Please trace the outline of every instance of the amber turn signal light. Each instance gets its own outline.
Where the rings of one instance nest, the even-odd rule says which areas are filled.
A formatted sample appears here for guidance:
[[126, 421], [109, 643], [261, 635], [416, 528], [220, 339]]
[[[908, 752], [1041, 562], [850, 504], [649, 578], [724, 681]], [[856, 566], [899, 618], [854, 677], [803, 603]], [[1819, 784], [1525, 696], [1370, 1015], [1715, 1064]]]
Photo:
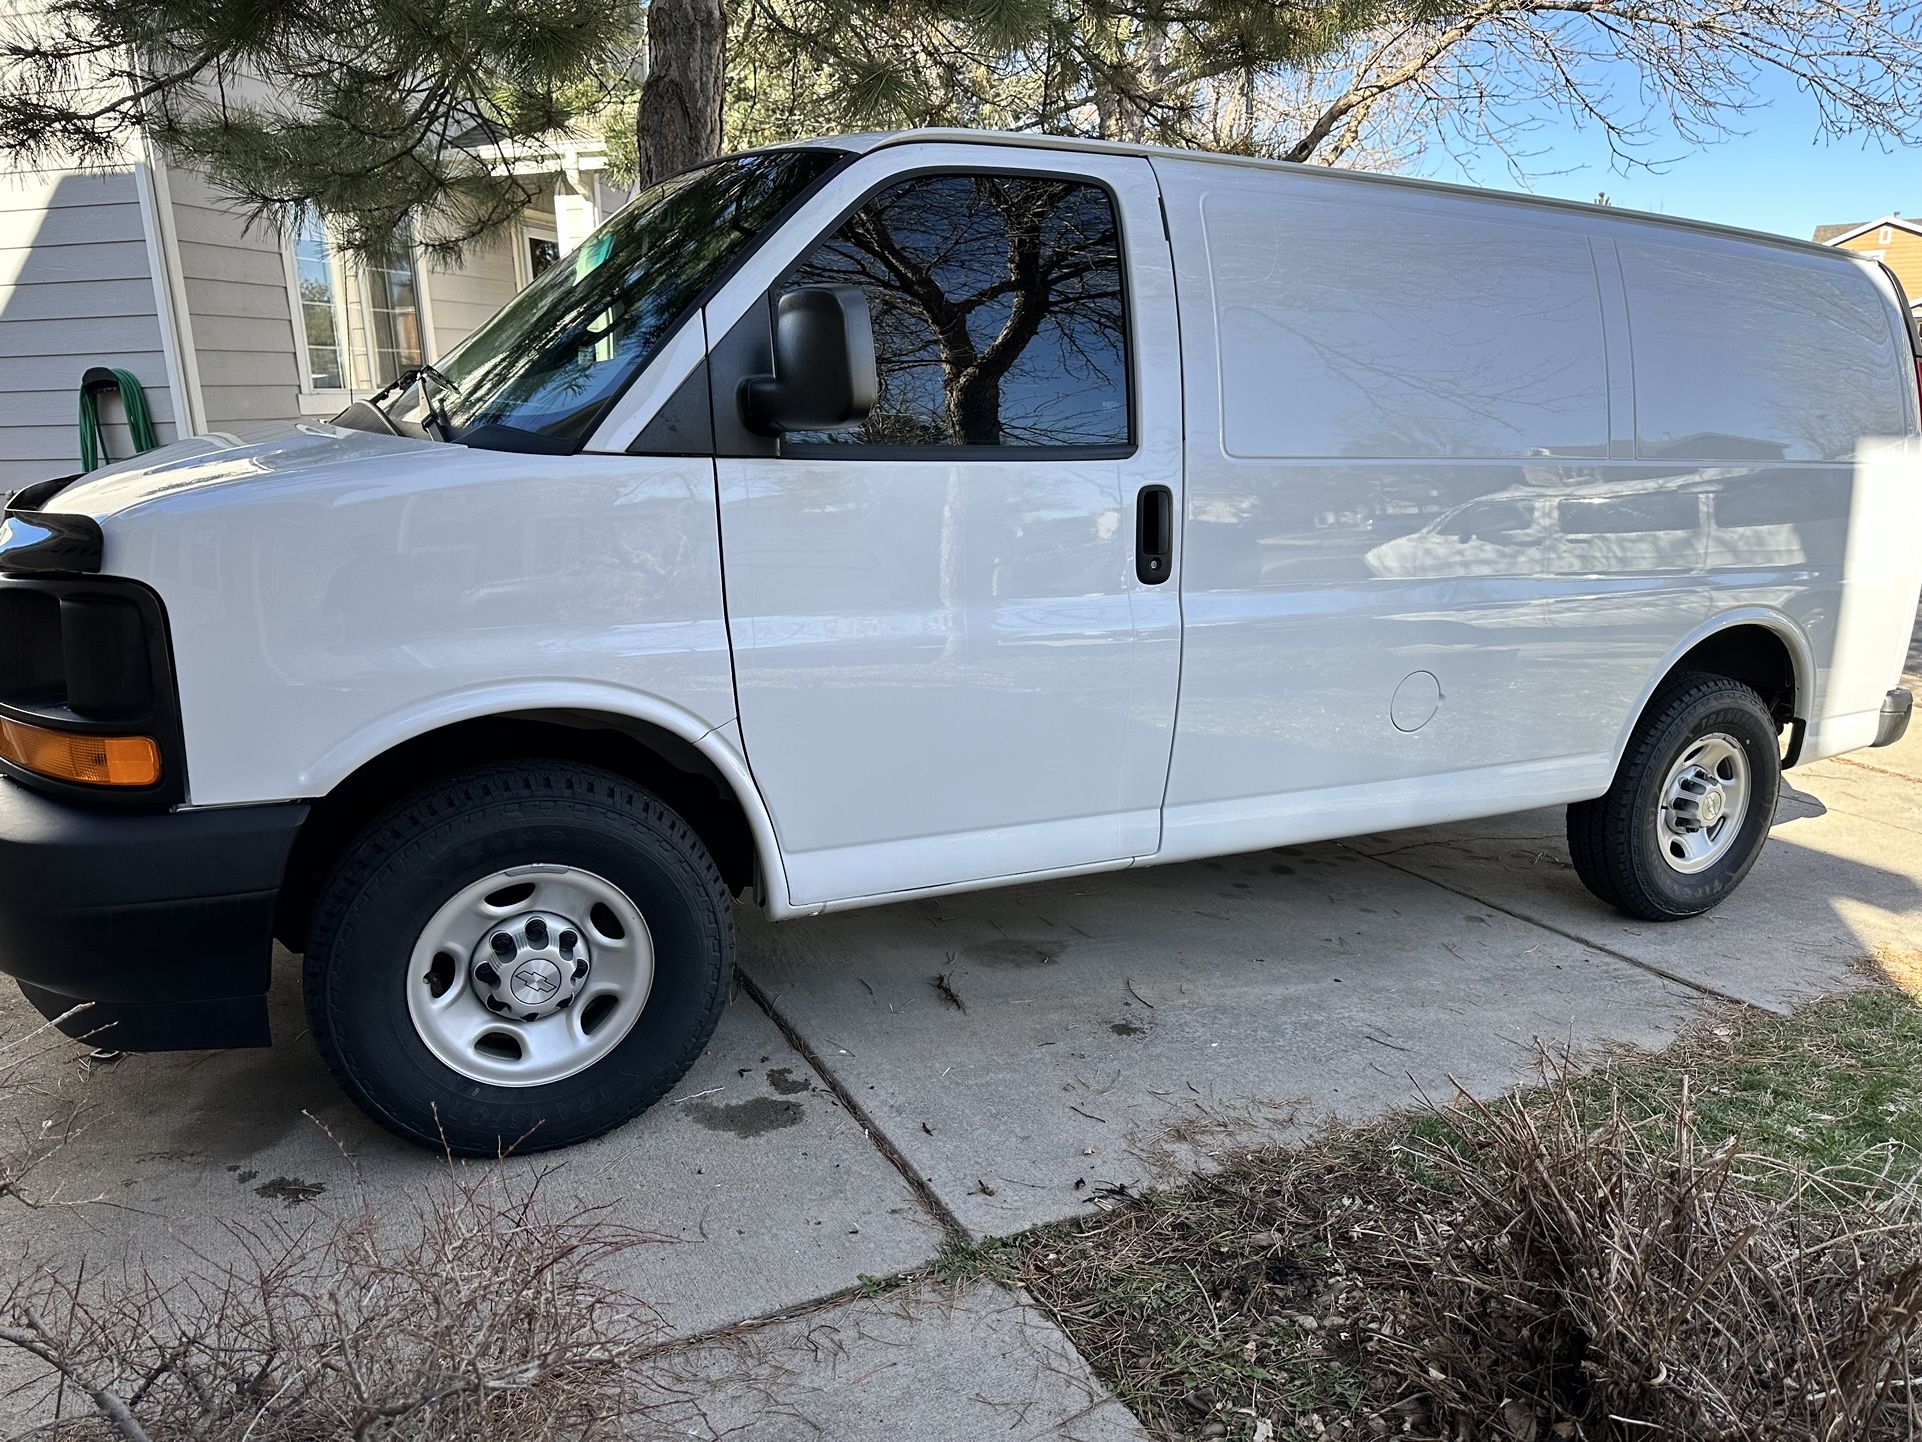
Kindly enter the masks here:
[[142, 736], [106, 736], [61, 732], [0, 717], [0, 757], [29, 771], [57, 780], [104, 786], [143, 787], [157, 783], [161, 775], [160, 751], [153, 739]]

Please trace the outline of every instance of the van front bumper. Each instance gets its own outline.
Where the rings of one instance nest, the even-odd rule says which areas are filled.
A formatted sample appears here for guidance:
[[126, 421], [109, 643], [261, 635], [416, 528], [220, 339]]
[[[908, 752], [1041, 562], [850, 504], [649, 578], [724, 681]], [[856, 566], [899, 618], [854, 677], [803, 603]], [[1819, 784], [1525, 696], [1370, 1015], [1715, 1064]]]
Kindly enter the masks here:
[[1908, 729], [1913, 709], [1913, 695], [1906, 688], [1894, 688], [1887, 693], [1881, 709], [1876, 739], [1872, 744], [1876, 747], [1888, 746], [1902, 739]]
[[308, 807], [292, 803], [156, 813], [95, 809], [42, 795], [11, 779], [0, 779], [0, 972], [14, 977], [28, 1000], [50, 1020], [84, 1007], [58, 1024], [65, 1033], [120, 1051], [266, 1045], [269, 1041], [266, 1007], [275, 905], [290, 849]]

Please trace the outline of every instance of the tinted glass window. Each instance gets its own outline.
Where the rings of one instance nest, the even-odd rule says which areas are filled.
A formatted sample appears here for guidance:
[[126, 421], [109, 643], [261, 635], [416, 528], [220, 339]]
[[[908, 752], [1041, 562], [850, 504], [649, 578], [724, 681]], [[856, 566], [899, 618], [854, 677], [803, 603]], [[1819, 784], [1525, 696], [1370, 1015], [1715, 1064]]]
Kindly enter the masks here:
[[1604, 536], [1673, 531], [1695, 531], [1701, 524], [1700, 501], [1694, 492], [1670, 492], [1621, 497], [1587, 497], [1564, 500], [1559, 507], [1559, 527], [1563, 536]]
[[1123, 276], [1114, 211], [1106, 190], [1084, 182], [1005, 176], [940, 175], [906, 180], [879, 194], [803, 260], [788, 285], [851, 284], [868, 297], [877, 350], [879, 403], [858, 430], [790, 435], [791, 441], [919, 447], [1119, 445], [1130, 440]]
[[523, 292], [440, 365], [451, 386], [438, 394], [457, 434], [490, 423], [573, 441], [585, 436], [631, 376], [643, 368], [702, 292], [794, 201], [842, 157], [833, 151], [795, 150], [737, 157], [670, 178], [648, 189], [568, 255], [557, 257]]
[[1536, 509], [1531, 503], [1485, 501], [1468, 505], [1436, 525], [1437, 534], [1459, 540], [1494, 540], [1527, 533], [1536, 525]]

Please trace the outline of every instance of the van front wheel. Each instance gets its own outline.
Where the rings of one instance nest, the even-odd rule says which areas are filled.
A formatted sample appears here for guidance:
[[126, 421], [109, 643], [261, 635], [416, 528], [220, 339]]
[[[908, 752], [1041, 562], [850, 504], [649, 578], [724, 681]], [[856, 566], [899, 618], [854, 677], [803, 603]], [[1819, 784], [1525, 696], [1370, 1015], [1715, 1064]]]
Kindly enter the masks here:
[[557, 762], [489, 766], [424, 788], [376, 821], [339, 859], [317, 902], [305, 962], [304, 987], [312, 1035], [338, 1082], [372, 1118], [411, 1141], [472, 1156], [562, 1146], [600, 1134], [642, 1112], [680, 1080], [712, 1036], [731, 981], [733, 920], [721, 876], [691, 827], [655, 797], [610, 772]]
[[1752, 688], [1725, 677], [1690, 672], [1672, 679], [1652, 699], [1626, 750], [1612, 787], [1602, 797], [1567, 808], [1569, 850], [1577, 875], [1597, 897], [1632, 916], [1651, 921], [1677, 920], [1704, 912], [1726, 898], [1754, 864], [1767, 837], [1780, 785], [1779, 732], [1764, 700]]

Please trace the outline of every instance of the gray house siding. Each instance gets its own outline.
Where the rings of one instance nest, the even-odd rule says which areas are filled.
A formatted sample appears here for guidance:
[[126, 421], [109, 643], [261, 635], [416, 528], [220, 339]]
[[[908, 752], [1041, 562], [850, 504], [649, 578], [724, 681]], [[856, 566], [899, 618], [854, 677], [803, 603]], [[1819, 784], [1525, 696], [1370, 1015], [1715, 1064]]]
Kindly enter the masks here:
[[299, 417], [299, 381], [286, 273], [280, 237], [268, 222], [250, 228], [197, 173], [171, 168], [167, 179], [191, 340], [208, 429], [219, 431], [262, 421], [289, 420]]
[[[162, 441], [173, 439], [175, 412], [137, 178], [131, 170], [83, 173], [53, 170], [0, 178], [0, 492], [79, 468], [77, 397], [81, 374], [91, 365], [123, 366], [141, 380]], [[132, 453], [117, 399], [102, 398], [110, 452], [117, 457]]]
[[503, 236], [486, 245], [470, 248], [458, 268], [443, 270], [428, 266], [421, 269], [421, 283], [429, 301], [432, 355], [441, 358], [499, 310], [517, 291], [515, 248], [521, 243], [519, 226], [511, 226]]
[[[107, 172], [57, 170], [0, 176], [0, 492], [79, 469], [78, 390], [81, 374], [94, 364], [124, 367], [143, 383], [162, 443], [175, 439], [178, 420], [190, 415], [198, 429], [221, 432], [332, 414], [347, 398], [341, 391], [302, 394], [303, 360], [286, 243], [270, 222], [253, 225], [199, 175], [185, 168], [136, 166], [132, 149], [127, 167]], [[421, 319], [429, 359], [445, 356], [516, 294], [524, 233], [517, 224], [449, 269], [420, 265]], [[123, 458], [133, 449], [117, 400], [102, 399], [110, 456]], [[556, 200], [548, 193], [529, 208], [529, 218], [554, 223]], [[569, 217], [585, 226], [595, 208], [588, 205]], [[350, 305], [350, 334], [363, 313]]]

